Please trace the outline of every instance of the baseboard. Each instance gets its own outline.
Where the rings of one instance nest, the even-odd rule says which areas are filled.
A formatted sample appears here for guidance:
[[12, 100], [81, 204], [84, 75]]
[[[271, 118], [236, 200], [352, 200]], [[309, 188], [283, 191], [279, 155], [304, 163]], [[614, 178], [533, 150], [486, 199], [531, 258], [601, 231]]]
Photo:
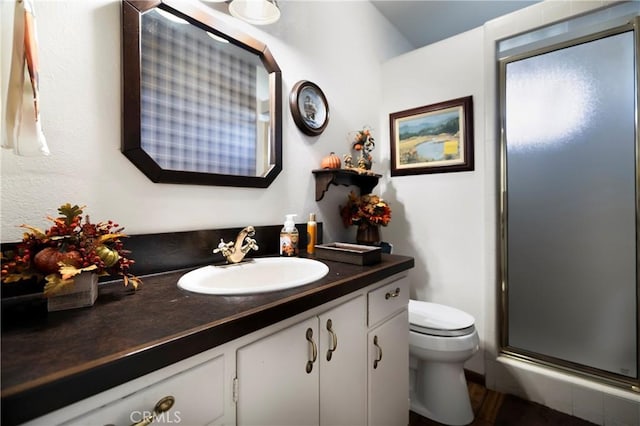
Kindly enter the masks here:
[[465, 369], [464, 368], [465, 377], [468, 382], [471, 382], [485, 386], [485, 375]]

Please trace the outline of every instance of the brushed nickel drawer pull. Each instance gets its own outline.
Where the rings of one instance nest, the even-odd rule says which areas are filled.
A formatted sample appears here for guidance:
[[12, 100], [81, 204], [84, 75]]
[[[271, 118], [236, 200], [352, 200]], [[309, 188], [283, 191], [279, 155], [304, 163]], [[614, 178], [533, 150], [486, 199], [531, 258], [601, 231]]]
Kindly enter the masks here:
[[313, 340], [313, 330], [309, 327], [306, 332], [306, 340], [310, 343], [312, 351], [312, 359], [307, 361], [306, 367], [306, 371], [307, 373], [311, 373], [313, 368], [313, 365], [317, 358], [317, 347], [314, 341]]
[[382, 350], [378, 343], [378, 337], [377, 334], [374, 338], [373, 342], [374, 346], [378, 349], [379, 353], [379, 354], [378, 358], [374, 360], [373, 367], [375, 369], [377, 369], [378, 364], [381, 362], [382, 358], [383, 355]]
[[388, 300], [388, 299], [398, 297], [400, 292], [400, 288], [398, 287], [392, 292], [387, 292], [385, 295], [385, 299]]
[[332, 358], [332, 354], [337, 348], [338, 341], [337, 340], [337, 336], [335, 332], [333, 331], [332, 326], [332, 320], [328, 318], [326, 327], [328, 331], [331, 336], [332, 340], [330, 347], [327, 352], [326, 358], [329, 362]]
[[164, 412], [168, 411], [173, 406], [175, 402], [175, 398], [172, 396], [166, 396], [158, 401], [155, 406], [152, 413], [145, 417], [139, 422], [134, 423], [132, 426], [146, 426], [150, 424], [155, 420], [157, 416]]

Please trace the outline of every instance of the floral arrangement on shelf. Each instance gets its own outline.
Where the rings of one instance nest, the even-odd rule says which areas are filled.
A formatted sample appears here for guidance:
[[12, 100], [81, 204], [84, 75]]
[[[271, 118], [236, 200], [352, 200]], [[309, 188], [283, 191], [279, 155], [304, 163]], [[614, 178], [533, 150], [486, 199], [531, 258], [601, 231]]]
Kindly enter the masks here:
[[351, 137], [351, 149], [356, 151], [357, 163], [355, 168], [353, 164], [353, 157], [350, 153], [345, 155], [345, 164], [346, 168], [350, 168], [362, 171], [370, 171], [373, 161], [371, 153], [375, 147], [375, 141], [372, 135], [372, 131], [368, 126], [364, 126], [361, 130], [350, 133]]
[[352, 191], [348, 197], [347, 205], [339, 207], [344, 226], [358, 225], [360, 227], [365, 227], [371, 225], [378, 225], [387, 226], [391, 219], [391, 209], [388, 204], [383, 199], [376, 195], [370, 194], [358, 196]]
[[58, 208], [59, 218], [47, 217], [53, 224], [50, 228], [44, 231], [32, 226], [23, 224], [19, 226], [29, 231], [24, 233], [22, 241], [11, 251], [1, 254], [1, 282], [7, 283], [34, 278], [45, 279], [44, 296], [53, 296], [66, 286], [73, 284], [74, 277], [83, 272], [91, 272], [101, 275], [121, 275], [126, 287], [130, 282], [135, 290], [142, 281], [131, 274], [128, 271], [134, 260], [128, 258], [130, 252], [124, 249], [122, 238], [127, 237], [121, 232], [125, 229], [112, 221], [92, 223], [88, 215], [82, 216], [84, 207], [67, 203]]
[[375, 146], [375, 142], [373, 136], [372, 138], [371, 130], [368, 126], [364, 126], [363, 129], [356, 132], [353, 138], [352, 144], [352, 148], [357, 151], [371, 151]]

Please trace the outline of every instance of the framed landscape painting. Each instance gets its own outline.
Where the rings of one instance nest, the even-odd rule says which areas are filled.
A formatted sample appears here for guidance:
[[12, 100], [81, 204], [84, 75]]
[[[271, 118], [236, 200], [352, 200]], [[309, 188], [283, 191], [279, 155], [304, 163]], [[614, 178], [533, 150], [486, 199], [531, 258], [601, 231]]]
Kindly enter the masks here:
[[391, 176], [396, 176], [463, 171], [472, 171], [474, 167], [473, 136], [473, 112], [472, 97], [469, 96], [435, 104], [411, 109], [390, 114]]

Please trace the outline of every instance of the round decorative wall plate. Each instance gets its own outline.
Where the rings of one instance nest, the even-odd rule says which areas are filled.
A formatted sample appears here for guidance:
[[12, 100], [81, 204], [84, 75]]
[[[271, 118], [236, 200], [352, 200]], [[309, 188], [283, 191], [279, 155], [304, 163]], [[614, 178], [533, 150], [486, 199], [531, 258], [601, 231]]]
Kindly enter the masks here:
[[306, 134], [312, 136], [316, 136], [322, 133], [325, 129], [328, 123], [329, 117], [329, 107], [325, 96], [321, 89], [315, 84], [305, 80], [295, 83], [290, 95], [290, 108], [294, 121], [300, 130]]

